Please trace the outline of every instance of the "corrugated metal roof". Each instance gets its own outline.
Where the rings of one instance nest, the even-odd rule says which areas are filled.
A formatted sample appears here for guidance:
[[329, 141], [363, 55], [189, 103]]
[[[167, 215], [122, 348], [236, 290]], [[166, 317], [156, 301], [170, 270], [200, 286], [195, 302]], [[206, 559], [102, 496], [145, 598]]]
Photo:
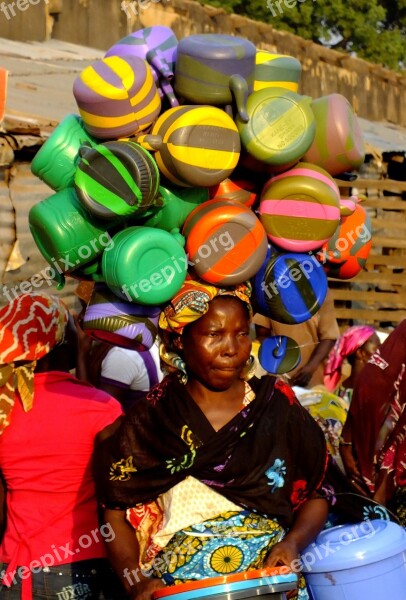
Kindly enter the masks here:
[[365, 141], [380, 152], [406, 151], [406, 128], [401, 127], [391, 123], [374, 122], [358, 117]]
[[61, 120], [66, 114], [78, 111], [72, 92], [73, 81], [86, 66], [104, 55], [103, 51], [84, 47], [55, 40], [51, 40], [41, 43], [28, 43], [16, 42], [0, 38], [0, 65], [9, 71], [6, 107], [6, 113], [10, 110], [41, 117], [46, 120]]

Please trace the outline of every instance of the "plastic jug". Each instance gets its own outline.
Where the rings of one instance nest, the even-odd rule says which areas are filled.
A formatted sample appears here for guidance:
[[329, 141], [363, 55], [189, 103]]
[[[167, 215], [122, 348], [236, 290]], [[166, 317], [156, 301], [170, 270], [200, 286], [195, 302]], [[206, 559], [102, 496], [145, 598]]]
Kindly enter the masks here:
[[198, 206], [209, 199], [209, 193], [207, 188], [184, 188], [159, 186], [159, 198], [163, 205], [155, 210], [153, 214], [146, 219], [137, 219], [137, 224], [141, 224], [145, 226], [155, 227], [169, 231], [176, 229], [181, 229], [188, 215]]
[[31, 172], [38, 177], [54, 190], [59, 191], [68, 187], [73, 187], [77, 164], [80, 159], [79, 151], [81, 146], [85, 144], [92, 146], [98, 143], [96, 139], [89, 135], [84, 126], [81, 118], [77, 115], [73, 114], [69, 114], [60, 122], [36, 154], [31, 163]]
[[89, 133], [96, 138], [105, 139], [117, 139], [133, 135], [148, 128], [157, 118], [161, 109], [161, 100], [150, 69], [148, 63], [140, 58], [129, 56], [124, 57], [112, 56], [97, 61], [85, 68], [75, 80], [73, 86], [73, 91], [84, 125]]
[[231, 178], [227, 178], [215, 186], [210, 187], [209, 191], [210, 193], [210, 199], [218, 198], [227, 199], [233, 201], [240, 202], [248, 207], [252, 207], [256, 202], [258, 197], [256, 183], [245, 178], [244, 180]]
[[219, 198], [205, 202], [191, 212], [185, 222], [182, 231], [186, 238], [186, 250], [189, 257], [189, 262], [199, 277], [206, 281], [220, 286], [235, 285], [251, 278], [259, 269], [265, 258], [268, 244], [265, 231], [261, 223], [252, 210], [240, 203]]
[[236, 109], [242, 121], [246, 122], [248, 118], [246, 110], [246, 100], [253, 88], [256, 48], [250, 41], [239, 37], [221, 34], [198, 34], [185, 37], [178, 43], [174, 88], [176, 93], [188, 102], [219, 106], [236, 104]]
[[160, 178], [160, 174], [154, 158], [143, 148], [138, 143], [127, 141], [112, 141], [97, 145], [92, 148], [83, 146], [80, 151], [81, 159], [78, 164], [74, 181], [77, 194], [79, 199], [83, 205], [90, 213], [99, 218], [104, 219], [133, 216], [142, 214], [156, 202], [161, 203], [157, 200]]
[[176, 60], [178, 41], [174, 33], [169, 27], [163, 26], [153, 26], [137, 30], [117, 42], [106, 52], [105, 56], [119, 56], [124, 57], [128, 55], [135, 56], [146, 60], [150, 66], [151, 70], [161, 98], [166, 97], [171, 106], [177, 106], [179, 103], [175, 95], [171, 82], [173, 79]]
[[281, 174], [272, 177], [264, 187], [261, 196], [259, 212], [261, 221], [271, 242], [278, 247], [285, 250], [299, 252], [305, 252], [320, 249], [325, 242], [333, 236], [340, 222], [340, 192], [332, 177], [322, 168], [306, 163], [300, 162], [296, 166]]
[[238, 162], [240, 150], [240, 137], [234, 121], [222, 110], [215, 107], [187, 105], [169, 109], [162, 113], [152, 128], [151, 134], [137, 136], [137, 141], [148, 150], [156, 150], [155, 159], [162, 174], [173, 184], [181, 186], [190, 186], [207, 187], [218, 184], [232, 173]]
[[261, 343], [258, 352], [258, 358], [262, 368], [269, 373], [274, 375], [287, 373], [297, 367], [301, 359], [300, 349], [296, 341], [287, 336], [280, 335], [266, 338]]
[[170, 300], [181, 287], [186, 276], [188, 261], [184, 249], [184, 238], [177, 232], [170, 233], [161, 229], [141, 226], [133, 226], [119, 232], [113, 236], [113, 246], [111, 250], [103, 254], [102, 267], [104, 279], [109, 288], [120, 298], [142, 304], [153, 305], [158, 305]]
[[319, 165], [334, 176], [344, 172], [356, 169], [365, 161], [365, 151], [362, 130], [355, 114], [348, 100], [340, 94], [333, 94], [316, 99], [312, 102], [311, 107], [315, 117], [316, 128], [314, 141], [304, 156], [303, 160]]
[[342, 217], [341, 221], [334, 234], [322, 248], [318, 254], [322, 262], [327, 261], [330, 263], [341, 264], [353, 255], [366, 260], [372, 245], [372, 227], [370, 217], [364, 208], [361, 204], [357, 204], [353, 213], [347, 216]]
[[285, 166], [300, 160], [310, 147], [313, 142], [315, 134], [315, 119], [311, 107], [311, 98], [296, 93], [281, 87], [271, 87], [254, 92], [248, 97], [247, 104], [248, 122], [244, 121], [237, 115], [235, 120], [239, 130], [242, 144], [249, 154], [258, 160], [271, 165], [279, 166]]
[[[37, 246], [42, 255], [55, 270], [55, 279], [62, 287], [65, 281], [63, 274], [68, 273], [92, 261], [112, 246], [112, 239], [107, 230], [106, 223], [93, 218], [82, 206], [73, 188], [65, 188], [31, 207], [28, 215], [30, 231]], [[108, 227], [113, 227], [117, 224], [112, 220]]]
[[282, 87], [290, 90], [294, 92], [298, 92], [299, 83], [302, 69], [300, 61], [292, 56], [272, 53], [264, 50], [257, 50], [255, 64], [256, 62], [253, 89], [255, 91], [270, 87]]
[[272, 253], [268, 252], [267, 258], [255, 276], [254, 281], [255, 300], [257, 304], [257, 311], [280, 323], [293, 324], [305, 322], [321, 308], [327, 293], [327, 278], [322, 266], [314, 255], [301, 253]]

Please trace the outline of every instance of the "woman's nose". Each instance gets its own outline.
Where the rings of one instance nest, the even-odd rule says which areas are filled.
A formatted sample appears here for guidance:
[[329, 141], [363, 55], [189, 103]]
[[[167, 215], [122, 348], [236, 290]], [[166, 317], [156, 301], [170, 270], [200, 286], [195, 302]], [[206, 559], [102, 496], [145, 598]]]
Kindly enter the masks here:
[[233, 355], [237, 353], [238, 349], [238, 342], [235, 336], [225, 336], [223, 339], [223, 350], [224, 354], [231, 355]]

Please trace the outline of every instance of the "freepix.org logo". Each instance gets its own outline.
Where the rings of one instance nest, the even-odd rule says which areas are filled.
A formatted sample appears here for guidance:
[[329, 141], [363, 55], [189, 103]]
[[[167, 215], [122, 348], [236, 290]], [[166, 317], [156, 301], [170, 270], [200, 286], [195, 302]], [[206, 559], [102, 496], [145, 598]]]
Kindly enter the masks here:
[[[290, 9], [295, 7], [299, 3], [303, 3], [307, 0], [267, 0], [266, 4], [271, 13], [273, 17], [283, 14], [286, 9]], [[311, 1], [316, 2], [316, 0]]]
[[0, 11], [8, 21], [17, 15], [17, 11], [24, 12], [32, 6], [38, 5], [42, 2], [48, 5], [49, 0], [18, 0], [14, 2], [7, 3], [3, 1], [0, 5]]
[[39, 272], [31, 276], [31, 278], [21, 282], [13, 287], [9, 287], [3, 284], [1, 291], [9, 303], [21, 294], [30, 293], [40, 288], [45, 284], [52, 286], [55, 282], [56, 277], [73, 270], [78, 267], [83, 260], [84, 264], [93, 254], [111, 250], [114, 246], [114, 242], [108, 232], [103, 232], [96, 238], [89, 240], [88, 244], [81, 245], [76, 251], [77, 258], [73, 259], [69, 253], [59, 259], [53, 258], [49, 259], [50, 264]]

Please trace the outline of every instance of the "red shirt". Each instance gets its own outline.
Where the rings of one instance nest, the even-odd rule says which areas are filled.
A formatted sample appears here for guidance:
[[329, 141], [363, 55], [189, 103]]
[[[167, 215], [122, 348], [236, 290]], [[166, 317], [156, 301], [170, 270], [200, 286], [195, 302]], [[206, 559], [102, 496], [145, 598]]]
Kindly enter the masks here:
[[99, 527], [94, 484], [91, 471], [91, 459], [96, 434], [119, 417], [122, 412], [120, 403], [108, 395], [66, 373], [57, 372], [35, 374], [34, 399], [33, 408], [26, 414], [20, 401], [16, 400], [12, 413], [11, 422], [0, 437], [0, 468], [7, 484], [7, 527], [0, 549], [0, 560], [9, 564], [9, 571], [13, 571], [18, 566], [28, 566], [34, 561], [39, 561], [30, 568], [68, 563], [106, 556], [103, 541], [111, 538], [111, 531]]

